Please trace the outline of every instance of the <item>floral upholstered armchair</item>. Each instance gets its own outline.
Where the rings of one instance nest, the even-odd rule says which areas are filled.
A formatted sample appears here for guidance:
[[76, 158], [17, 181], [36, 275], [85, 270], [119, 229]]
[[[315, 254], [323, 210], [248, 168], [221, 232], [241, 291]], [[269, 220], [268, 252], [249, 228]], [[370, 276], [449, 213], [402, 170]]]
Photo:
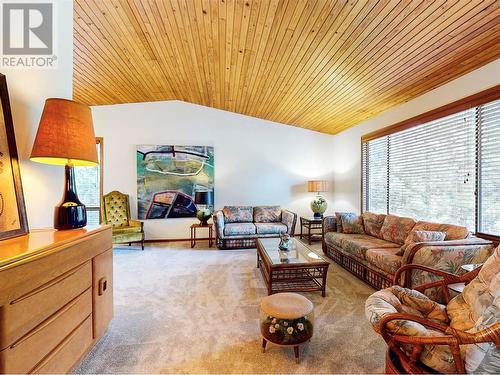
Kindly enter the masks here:
[[112, 225], [112, 240], [114, 244], [124, 243], [128, 243], [130, 247], [132, 242], [141, 242], [141, 247], [144, 251], [144, 235], [143, 222], [130, 219], [129, 195], [116, 191], [112, 191], [102, 197], [101, 208], [102, 223]]
[[[432, 372], [445, 373], [500, 373], [500, 245], [480, 268], [459, 276], [436, 270], [420, 265], [411, 264], [403, 266], [395, 275], [395, 285], [375, 293], [366, 300], [366, 315], [376, 332], [380, 333], [389, 346], [386, 358], [386, 372], [391, 373], [428, 373]], [[428, 283], [411, 290], [397, 285], [402, 275], [413, 267], [439, 275], [440, 280]], [[429, 299], [423, 293], [426, 289], [437, 287], [442, 291], [446, 306]], [[449, 285], [459, 283], [465, 283], [464, 291], [450, 300]]]

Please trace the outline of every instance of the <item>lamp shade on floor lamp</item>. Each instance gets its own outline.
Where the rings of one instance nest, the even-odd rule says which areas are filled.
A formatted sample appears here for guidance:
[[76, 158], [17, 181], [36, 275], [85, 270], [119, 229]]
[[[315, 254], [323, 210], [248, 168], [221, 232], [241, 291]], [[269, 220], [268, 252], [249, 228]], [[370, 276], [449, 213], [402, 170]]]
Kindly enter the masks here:
[[98, 164], [98, 159], [91, 110], [87, 105], [64, 99], [52, 98], [46, 100], [31, 154], [30, 160], [41, 163], [56, 165], [65, 165], [65, 189], [63, 198], [55, 210], [55, 219], [54, 226], [58, 229], [71, 229], [86, 226], [86, 211], [85, 207], [78, 198], [76, 188], [74, 166], [94, 166]]

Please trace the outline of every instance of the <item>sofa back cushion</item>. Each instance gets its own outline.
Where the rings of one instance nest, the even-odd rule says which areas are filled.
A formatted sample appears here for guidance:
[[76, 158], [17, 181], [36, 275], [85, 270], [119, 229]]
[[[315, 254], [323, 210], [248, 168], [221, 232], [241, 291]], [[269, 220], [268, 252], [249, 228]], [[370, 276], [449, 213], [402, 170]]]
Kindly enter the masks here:
[[224, 215], [225, 223], [238, 223], [253, 222], [253, 206], [225, 206], [222, 211]]
[[348, 234], [364, 234], [365, 232], [363, 226], [363, 222], [362, 217], [354, 213], [341, 213], [340, 215], [342, 226], [343, 233]]
[[423, 221], [418, 221], [413, 228], [413, 231], [435, 231], [447, 233], [446, 234], [445, 240], [459, 240], [467, 238], [469, 234], [469, 230], [465, 227], [456, 225], [432, 223]]
[[412, 218], [395, 216], [396, 215], [387, 215], [384, 220], [381, 230], [381, 235], [384, 240], [399, 244], [403, 244], [416, 223]]
[[377, 214], [369, 212], [363, 212], [362, 216], [364, 228], [366, 234], [379, 238], [381, 238], [381, 234], [380, 232], [386, 216], [385, 214]]
[[412, 230], [408, 236], [405, 242], [396, 255], [403, 256], [407, 249], [417, 243], [428, 242], [435, 242], [444, 241], [446, 236], [445, 232], [434, 231]]
[[275, 223], [281, 221], [281, 210], [280, 206], [257, 206], [253, 208], [253, 221], [259, 223]]

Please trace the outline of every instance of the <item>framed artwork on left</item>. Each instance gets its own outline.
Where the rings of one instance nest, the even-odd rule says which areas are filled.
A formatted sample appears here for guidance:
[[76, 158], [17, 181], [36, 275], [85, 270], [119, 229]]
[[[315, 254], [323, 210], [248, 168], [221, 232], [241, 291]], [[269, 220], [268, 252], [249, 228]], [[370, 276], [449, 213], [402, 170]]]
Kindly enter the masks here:
[[0, 74], [0, 97], [1, 101], [0, 110], [0, 240], [18, 236], [28, 233], [28, 225], [22, 188], [16, 144], [6, 79], [5, 75]]

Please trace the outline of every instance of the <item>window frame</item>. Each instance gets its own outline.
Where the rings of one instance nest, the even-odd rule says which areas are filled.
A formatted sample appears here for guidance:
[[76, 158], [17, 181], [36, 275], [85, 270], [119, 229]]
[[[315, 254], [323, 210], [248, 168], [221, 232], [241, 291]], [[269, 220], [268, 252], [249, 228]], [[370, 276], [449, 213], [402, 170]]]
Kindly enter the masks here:
[[99, 145], [99, 164], [98, 162], [99, 168], [99, 206], [86, 206], [86, 210], [89, 211], [98, 211], [99, 217], [99, 223], [102, 224], [101, 208], [103, 193], [103, 161], [104, 151], [103, 153], [104, 142], [103, 137], [96, 137], [96, 145]]
[[[364, 171], [369, 167], [363, 164], [367, 162], [363, 159], [363, 152], [364, 144], [370, 141], [421, 125], [450, 115], [500, 99], [500, 85], [497, 85], [475, 94], [445, 105], [424, 113], [411, 118], [366, 134], [361, 137], [361, 187], [360, 202], [361, 212], [365, 210], [364, 203], [364, 195], [367, 188], [364, 177]], [[478, 227], [481, 214], [480, 195], [481, 183], [480, 162], [479, 157], [481, 152], [478, 138], [476, 138], [476, 158], [475, 171], [476, 175], [475, 184], [476, 198], [475, 205], [475, 223], [474, 234], [478, 237], [498, 242], [500, 242], [500, 235], [495, 235], [483, 233], [478, 231]]]

